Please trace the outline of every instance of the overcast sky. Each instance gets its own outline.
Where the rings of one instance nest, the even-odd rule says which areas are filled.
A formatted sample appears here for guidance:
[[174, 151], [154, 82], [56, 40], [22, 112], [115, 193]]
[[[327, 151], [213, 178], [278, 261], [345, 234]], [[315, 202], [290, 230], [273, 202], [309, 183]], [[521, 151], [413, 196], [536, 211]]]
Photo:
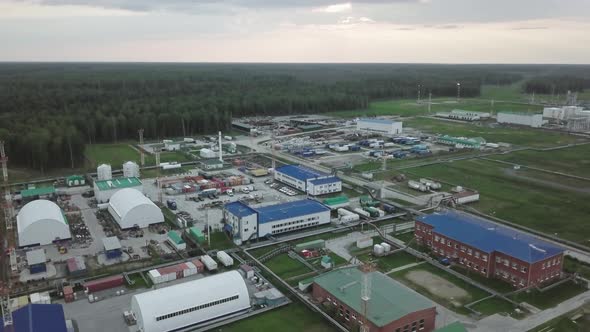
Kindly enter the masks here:
[[146, 61], [227, 62], [396, 62], [463, 63], [590, 63], [590, 0], [364, 0], [344, 2], [337, 0], [33, 0], [0, 0], [0, 61]]

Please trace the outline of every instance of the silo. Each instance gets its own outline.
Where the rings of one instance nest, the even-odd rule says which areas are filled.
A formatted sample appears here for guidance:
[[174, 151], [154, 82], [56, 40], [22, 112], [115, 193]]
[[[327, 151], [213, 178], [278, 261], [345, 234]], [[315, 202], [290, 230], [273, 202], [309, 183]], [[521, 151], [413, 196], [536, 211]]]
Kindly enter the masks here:
[[97, 177], [99, 181], [102, 180], [108, 180], [112, 179], [112, 170], [110, 165], [106, 164], [102, 164], [97, 167]]
[[126, 177], [139, 177], [140, 173], [139, 172], [139, 166], [136, 162], [129, 161], [123, 164], [123, 176]]

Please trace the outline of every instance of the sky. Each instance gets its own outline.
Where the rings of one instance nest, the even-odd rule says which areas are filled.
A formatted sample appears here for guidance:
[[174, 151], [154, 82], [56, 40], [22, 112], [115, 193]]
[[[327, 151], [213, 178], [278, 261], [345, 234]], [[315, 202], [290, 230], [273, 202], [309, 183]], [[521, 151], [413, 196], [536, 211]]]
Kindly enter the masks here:
[[0, 61], [131, 61], [154, 62], [371, 62], [394, 63], [590, 63], [590, 0], [349, 0], [187, 0], [0, 0]]

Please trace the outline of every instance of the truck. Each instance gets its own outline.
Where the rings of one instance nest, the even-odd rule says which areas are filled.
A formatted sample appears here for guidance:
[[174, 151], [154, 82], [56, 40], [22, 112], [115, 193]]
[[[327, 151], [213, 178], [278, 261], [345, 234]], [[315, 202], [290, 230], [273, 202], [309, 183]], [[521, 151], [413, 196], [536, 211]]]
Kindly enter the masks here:
[[167, 207], [171, 210], [175, 210], [177, 209], [177, 205], [176, 201], [172, 199], [168, 199], [167, 202]]
[[399, 150], [401, 151], [396, 151], [392, 154], [394, 158], [399, 158], [397, 159], [405, 158], [407, 155], [407, 153], [403, 151]]

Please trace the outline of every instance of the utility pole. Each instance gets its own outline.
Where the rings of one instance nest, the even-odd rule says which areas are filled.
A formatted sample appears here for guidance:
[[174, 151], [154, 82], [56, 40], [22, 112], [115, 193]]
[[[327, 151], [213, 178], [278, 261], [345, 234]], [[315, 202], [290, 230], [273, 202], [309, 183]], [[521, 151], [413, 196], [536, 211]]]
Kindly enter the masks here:
[[460, 100], [460, 99], [461, 83], [457, 82], [457, 102], [461, 101]]
[[418, 84], [418, 94], [417, 103], [420, 104], [421, 100], [421, 86], [422, 85]]
[[145, 158], [143, 148], [144, 140], [143, 136], [144, 132], [144, 129], [143, 128], [138, 130], [139, 136], [139, 147], [141, 159], [140, 165], [141, 163], [141, 168], [143, 169], [145, 162]]
[[431, 113], [432, 99], [432, 94], [433, 93], [429, 92], [428, 108], [428, 113]]

